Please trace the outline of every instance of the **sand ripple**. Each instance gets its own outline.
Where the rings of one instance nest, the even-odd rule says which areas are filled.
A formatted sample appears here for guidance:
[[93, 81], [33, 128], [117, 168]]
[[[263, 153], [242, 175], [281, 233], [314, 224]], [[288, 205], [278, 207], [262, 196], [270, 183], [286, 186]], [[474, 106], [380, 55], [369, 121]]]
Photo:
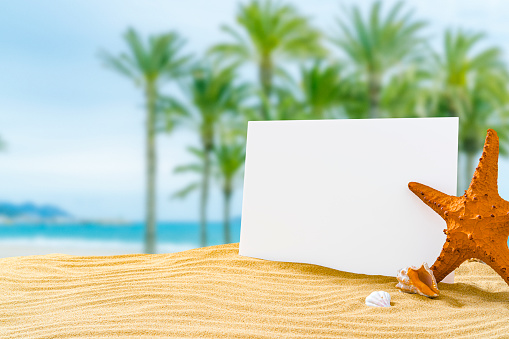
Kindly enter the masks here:
[[[360, 275], [342, 272], [313, 265], [273, 262], [238, 256], [238, 243], [186, 251], [174, 254], [101, 256], [85, 257], [58, 254], [0, 259], [0, 338], [107, 338], [111, 337], [146, 338], [411, 338], [509, 338], [509, 288], [500, 277], [484, 264], [474, 262], [463, 264], [456, 272], [456, 284], [439, 284], [441, 296], [434, 300], [420, 296], [401, 293], [395, 288], [396, 278]], [[365, 307], [364, 298], [374, 290], [385, 290], [391, 294], [393, 308]]]

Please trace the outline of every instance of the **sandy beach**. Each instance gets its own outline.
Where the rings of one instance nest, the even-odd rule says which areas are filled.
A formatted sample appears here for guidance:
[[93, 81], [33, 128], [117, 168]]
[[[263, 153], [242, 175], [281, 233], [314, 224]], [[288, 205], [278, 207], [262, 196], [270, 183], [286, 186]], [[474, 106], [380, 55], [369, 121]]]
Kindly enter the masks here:
[[[403, 293], [395, 288], [396, 278], [353, 274], [313, 265], [266, 261], [238, 256], [238, 243], [204, 248], [171, 254], [145, 255], [94, 256], [84, 257], [58, 254], [0, 259], [0, 338], [116, 338], [120, 337], [133, 338], [341, 338], [494, 338], [509, 337], [509, 288], [499, 276], [483, 263], [466, 262], [457, 270], [455, 284], [439, 284], [441, 295], [436, 299]], [[392, 297], [392, 308], [365, 307], [364, 300], [369, 293], [378, 290], [388, 291]]]

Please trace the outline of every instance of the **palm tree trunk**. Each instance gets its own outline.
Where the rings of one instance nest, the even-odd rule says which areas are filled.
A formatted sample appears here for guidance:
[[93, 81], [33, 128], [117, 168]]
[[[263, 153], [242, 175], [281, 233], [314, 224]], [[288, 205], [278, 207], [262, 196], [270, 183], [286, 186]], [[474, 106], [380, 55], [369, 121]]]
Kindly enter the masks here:
[[156, 115], [156, 99], [157, 93], [155, 83], [154, 81], [148, 81], [146, 87], [146, 111], [147, 115], [146, 120], [146, 215], [145, 238], [145, 253], [156, 253], [156, 166], [157, 162], [156, 155], [156, 137], [155, 133]]
[[224, 224], [224, 240], [226, 244], [230, 243], [231, 241], [230, 228], [230, 215], [231, 193], [231, 184], [226, 183], [224, 190], [223, 188], [224, 206], [223, 222]]
[[260, 63], [259, 70], [259, 80], [263, 91], [267, 98], [269, 98], [272, 90], [273, 67], [272, 60], [267, 56], [268, 57], [263, 57]]
[[368, 81], [369, 90], [368, 88], [369, 102], [369, 118], [379, 118], [380, 114], [379, 113], [380, 97], [381, 87], [381, 83], [380, 79], [381, 77], [375, 74], [370, 74]]
[[202, 184], [201, 190], [200, 207], [200, 246], [204, 248], [207, 244], [207, 206], [209, 186], [210, 168], [210, 153], [212, 150], [212, 146], [207, 144], [204, 147], [204, 162]]
[[[262, 90], [263, 95], [265, 100], [270, 104], [270, 98], [272, 90], [273, 64], [272, 66], [272, 60], [268, 57], [263, 57], [259, 65], [259, 79]], [[270, 120], [269, 109], [266, 105], [262, 104], [260, 107], [261, 112], [261, 116], [263, 120]]]

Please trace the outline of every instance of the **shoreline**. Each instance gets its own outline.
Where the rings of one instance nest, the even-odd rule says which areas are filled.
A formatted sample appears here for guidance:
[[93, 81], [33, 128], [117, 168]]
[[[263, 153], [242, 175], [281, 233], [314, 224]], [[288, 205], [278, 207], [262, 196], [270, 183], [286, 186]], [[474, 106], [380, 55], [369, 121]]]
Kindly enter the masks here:
[[[35, 226], [39, 225], [54, 226], [86, 226], [90, 225], [99, 226], [117, 226], [144, 225], [145, 221], [141, 220], [107, 219], [102, 220], [88, 219], [12, 219], [8, 219], [0, 218], [0, 227], [9, 226]], [[172, 224], [185, 225], [187, 224], [192, 225], [200, 224], [198, 220], [159, 220], [156, 224], [167, 225]], [[221, 220], [209, 220], [206, 225], [223, 225], [225, 221]], [[235, 217], [230, 220], [230, 224], [240, 224], [241, 218], [239, 217]]]
[[[62, 238], [58, 239], [52, 238], [36, 237], [34, 238], [4, 238], [0, 239], [0, 258], [52, 254], [56, 254], [54, 253], [84, 256], [99, 256], [129, 254], [143, 254], [143, 242], [139, 241], [135, 242], [112, 240], [91, 240], [71, 238]], [[157, 245], [157, 253], [172, 253], [179, 252], [200, 247], [196, 244], [190, 243], [180, 243], [162, 242]]]

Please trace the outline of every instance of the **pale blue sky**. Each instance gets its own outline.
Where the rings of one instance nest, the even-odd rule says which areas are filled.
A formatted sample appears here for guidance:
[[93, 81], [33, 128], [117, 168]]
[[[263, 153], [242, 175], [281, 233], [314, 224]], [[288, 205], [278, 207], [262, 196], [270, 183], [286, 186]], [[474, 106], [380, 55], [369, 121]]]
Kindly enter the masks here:
[[[2, 1], [0, 8], [0, 135], [8, 142], [9, 150], [0, 154], [0, 200], [17, 202], [30, 201], [56, 204], [81, 217], [143, 219], [144, 183], [142, 98], [138, 89], [127, 80], [103, 68], [96, 54], [102, 48], [115, 52], [125, 49], [120, 35], [131, 25], [145, 34], [176, 30], [188, 40], [187, 51], [198, 53], [224, 38], [218, 27], [224, 23], [233, 23], [237, 1], [178, 0], [86, 0], [60, 0], [36, 1]], [[416, 16], [431, 22], [428, 31], [436, 45], [445, 26], [458, 26], [487, 32], [491, 42], [508, 49], [509, 23], [506, 19], [509, 5], [502, 0], [437, 1], [415, 1], [406, 2], [416, 9]], [[169, 201], [169, 194], [190, 180], [190, 176], [172, 176], [171, 171], [174, 166], [189, 161], [184, 146], [197, 142], [191, 133], [181, 130], [170, 137], [163, 135], [159, 137], [159, 217], [164, 220], [196, 220], [199, 199], [196, 194], [183, 201]], [[334, 17], [339, 15], [341, 5], [352, 1], [289, 0], [328, 33], [334, 26]], [[214, 188], [210, 201], [211, 219], [221, 219], [221, 200], [218, 190]], [[242, 201], [240, 186], [233, 200], [233, 215], [240, 215]], [[509, 198], [509, 180], [501, 176], [500, 185], [501, 194]], [[502, 161], [499, 173], [509, 173], [508, 161]], [[366, 7], [371, 1], [355, 1]]]

